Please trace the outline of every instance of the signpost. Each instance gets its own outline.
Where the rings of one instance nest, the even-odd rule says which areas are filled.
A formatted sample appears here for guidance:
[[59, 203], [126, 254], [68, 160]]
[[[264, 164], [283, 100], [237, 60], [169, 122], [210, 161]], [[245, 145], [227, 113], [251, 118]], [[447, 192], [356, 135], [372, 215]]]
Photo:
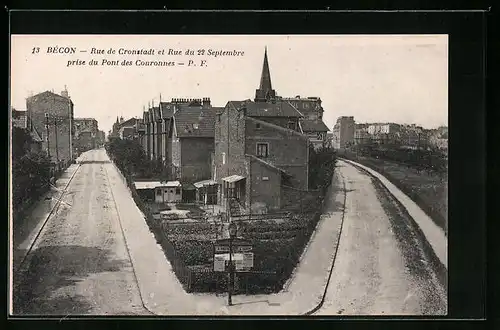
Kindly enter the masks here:
[[234, 226], [230, 232], [230, 239], [218, 239], [214, 245], [214, 272], [227, 272], [229, 277], [228, 294], [228, 305], [232, 306], [232, 301], [231, 297], [232, 293], [234, 278], [234, 272], [249, 272], [253, 266], [253, 247], [250, 241], [234, 237], [235, 235], [234, 224], [229, 224]]

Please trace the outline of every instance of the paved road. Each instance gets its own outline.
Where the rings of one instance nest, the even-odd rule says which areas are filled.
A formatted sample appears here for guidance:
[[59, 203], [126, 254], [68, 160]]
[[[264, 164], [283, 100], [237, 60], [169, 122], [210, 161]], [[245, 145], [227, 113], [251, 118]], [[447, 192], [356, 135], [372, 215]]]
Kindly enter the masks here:
[[438, 265], [435, 257], [428, 253], [421, 237], [406, 213], [394, 200], [383, 186], [366, 173], [345, 162], [339, 161], [339, 169], [346, 181], [346, 202], [344, 222], [336, 261], [323, 306], [315, 315], [340, 315], [350, 314], [373, 315], [446, 314], [447, 304], [443, 269]]
[[443, 269], [438, 266], [435, 257], [428, 253], [421, 237], [417, 235], [412, 221], [381, 184], [366, 173], [345, 162], [339, 162], [339, 169], [346, 181], [346, 195], [345, 218], [334, 268], [323, 306], [315, 315], [340, 315], [351, 314], [371, 315], [446, 314], [447, 306], [446, 294], [444, 288]]
[[20, 272], [14, 275], [14, 290], [13, 297], [15, 314], [34, 314], [55, 315], [84, 314], [100, 315], [111, 314], [148, 314], [143, 308], [133, 270], [125, 244], [106, 172], [111, 166], [104, 149], [88, 151], [83, 158], [87, 160], [82, 164], [68, 187], [68, 191], [62, 200], [72, 206], [63, 204], [55, 215], [50, 218]]

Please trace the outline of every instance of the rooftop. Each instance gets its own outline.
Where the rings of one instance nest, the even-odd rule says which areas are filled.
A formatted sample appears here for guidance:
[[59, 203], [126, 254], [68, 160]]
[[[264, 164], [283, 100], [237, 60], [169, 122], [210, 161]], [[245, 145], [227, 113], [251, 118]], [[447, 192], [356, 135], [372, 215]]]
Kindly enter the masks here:
[[240, 111], [246, 108], [246, 115], [250, 117], [302, 117], [302, 114], [293, 106], [289, 102], [280, 100], [279, 99], [275, 101], [263, 102], [254, 102], [250, 100], [240, 101], [229, 101], [228, 104], [232, 105], [236, 110]]
[[199, 106], [193, 107], [180, 105], [178, 110], [174, 116], [174, 120], [178, 137], [215, 137], [215, 116], [219, 109], [214, 107], [209, 109], [204, 109]]
[[329, 129], [324, 122], [320, 119], [308, 120], [309, 119], [304, 119], [300, 121], [300, 122], [302, 129], [305, 132], [327, 132], [330, 130]]

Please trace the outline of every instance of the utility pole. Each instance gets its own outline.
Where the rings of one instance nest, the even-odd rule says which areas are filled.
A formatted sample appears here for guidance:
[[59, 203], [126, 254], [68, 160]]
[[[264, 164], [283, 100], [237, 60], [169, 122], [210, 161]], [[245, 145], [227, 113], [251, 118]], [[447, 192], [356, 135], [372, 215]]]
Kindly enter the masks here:
[[49, 134], [49, 114], [47, 113], [45, 113], [46, 125], [47, 144], [47, 154], [50, 160], [50, 151]]
[[57, 122], [57, 118], [54, 118], [55, 135], [55, 140], [56, 154], [56, 158], [58, 166], [59, 166], [59, 162], [58, 145], [58, 139]]

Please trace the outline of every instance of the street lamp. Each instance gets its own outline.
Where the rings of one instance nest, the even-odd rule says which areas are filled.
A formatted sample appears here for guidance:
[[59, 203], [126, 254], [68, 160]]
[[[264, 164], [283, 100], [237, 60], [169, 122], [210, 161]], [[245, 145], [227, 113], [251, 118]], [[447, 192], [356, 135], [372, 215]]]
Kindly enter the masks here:
[[236, 236], [237, 232], [237, 227], [235, 223], [234, 222], [230, 222], [228, 227], [229, 237], [229, 269], [228, 290], [228, 305], [231, 306], [232, 304], [232, 294], [234, 275], [234, 271], [232, 259], [233, 249], [233, 240]]

